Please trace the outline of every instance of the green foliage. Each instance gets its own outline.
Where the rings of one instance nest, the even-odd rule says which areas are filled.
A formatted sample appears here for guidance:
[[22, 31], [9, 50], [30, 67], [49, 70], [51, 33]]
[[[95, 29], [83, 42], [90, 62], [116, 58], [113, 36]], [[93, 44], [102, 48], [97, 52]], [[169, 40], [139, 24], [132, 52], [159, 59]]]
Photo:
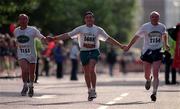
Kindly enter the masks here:
[[15, 22], [17, 18], [17, 15], [21, 13], [21, 12], [25, 13], [29, 13], [31, 12], [38, 7], [38, 1], [36, 0], [0, 0], [0, 15], [1, 15], [0, 19], [0, 23], [7, 24], [13, 22]]
[[121, 42], [126, 42], [128, 39], [128, 37], [131, 32], [133, 28], [133, 13], [135, 9], [136, 5], [136, 0], [1, 0], [0, 3], [0, 12], [1, 14], [0, 21], [3, 21], [3, 23], [15, 22], [19, 13], [25, 13], [29, 15], [30, 17], [30, 25], [35, 25], [38, 27], [42, 28], [42, 30], [46, 32], [46, 33], [51, 32], [55, 34], [60, 34], [66, 32], [67, 32], [78, 26], [83, 24], [83, 13], [88, 10], [92, 10], [95, 15], [97, 25], [100, 26], [105, 29], [105, 30], [108, 34], [116, 39]]

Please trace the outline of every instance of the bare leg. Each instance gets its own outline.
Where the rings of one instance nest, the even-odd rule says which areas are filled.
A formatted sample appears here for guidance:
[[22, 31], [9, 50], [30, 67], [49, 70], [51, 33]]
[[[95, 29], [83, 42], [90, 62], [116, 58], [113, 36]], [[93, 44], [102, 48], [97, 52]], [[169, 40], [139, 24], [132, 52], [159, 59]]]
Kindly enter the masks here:
[[91, 84], [90, 80], [91, 82], [90, 78], [89, 65], [84, 65], [83, 67], [84, 73], [86, 84], [88, 89], [91, 89]]
[[27, 84], [29, 78], [28, 74], [29, 76], [29, 73], [27, 69], [28, 69], [28, 61], [25, 59], [21, 59], [20, 61], [19, 59], [19, 64], [21, 68], [22, 72], [22, 78], [23, 82]]
[[145, 78], [146, 80], [150, 80], [151, 68], [151, 63], [145, 62], [144, 60], [143, 64], [144, 62], [144, 66]]
[[89, 67], [91, 80], [92, 87], [95, 91], [96, 85], [96, 74], [95, 70], [96, 60], [92, 59], [91, 59], [89, 63]]
[[20, 61], [19, 59], [19, 64], [21, 68], [22, 72], [22, 78], [24, 85], [22, 90], [21, 93], [22, 96], [25, 96], [28, 90], [28, 84], [29, 78], [28, 65], [28, 61], [25, 59], [21, 59]]
[[153, 83], [153, 93], [156, 93], [158, 88], [159, 82], [159, 71], [161, 63], [161, 61], [157, 61], [153, 63], [153, 74], [154, 78]]
[[30, 85], [33, 86], [33, 84], [35, 76], [36, 64], [34, 63], [29, 63], [29, 77]]

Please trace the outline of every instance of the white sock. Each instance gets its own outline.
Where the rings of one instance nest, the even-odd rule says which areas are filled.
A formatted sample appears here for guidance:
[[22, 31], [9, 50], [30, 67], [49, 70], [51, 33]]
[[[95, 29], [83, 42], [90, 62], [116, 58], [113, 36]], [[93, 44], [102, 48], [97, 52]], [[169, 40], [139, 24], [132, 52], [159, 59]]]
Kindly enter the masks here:
[[29, 87], [33, 87], [33, 82], [30, 82], [29, 85]]
[[93, 91], [95, 91], [95, 88], [92, 88]]
[[159, 79], [157, 78], [158, 79], [154, 79], [153, 82], [153, 93], [156, 94], [159, 84]]
[[88, 88], [88, 92], [91, 92], [91, 88]]
[[28, 86], [27, 82], [24, 82], [24, 87], [28, 87]]

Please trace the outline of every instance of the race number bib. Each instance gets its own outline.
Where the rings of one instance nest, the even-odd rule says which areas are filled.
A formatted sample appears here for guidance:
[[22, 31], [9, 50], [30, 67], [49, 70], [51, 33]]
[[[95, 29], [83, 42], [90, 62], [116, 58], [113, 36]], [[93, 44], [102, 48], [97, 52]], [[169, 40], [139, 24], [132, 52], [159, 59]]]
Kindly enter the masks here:
[[21, 54], [31, 54], [31, 50], [29, 46], [20, 46], [19, 49]]
[[95, 44], [91, 44], [85, 43], [84, 42], [83, 47], [88, 48], [95, 48]]
[[85, 34], [84, 40], [83, 47], [88, 48], [95, 48], [95, 44], [96, 38], [93, 34], [87, 34], [89, 33]]
[[161, 33], [157, 31], [152, 31], [154, 32], [149, 33], [149, 45], [151, 45], [155, 46], [159, 44], [160, 42], [161, 44]]

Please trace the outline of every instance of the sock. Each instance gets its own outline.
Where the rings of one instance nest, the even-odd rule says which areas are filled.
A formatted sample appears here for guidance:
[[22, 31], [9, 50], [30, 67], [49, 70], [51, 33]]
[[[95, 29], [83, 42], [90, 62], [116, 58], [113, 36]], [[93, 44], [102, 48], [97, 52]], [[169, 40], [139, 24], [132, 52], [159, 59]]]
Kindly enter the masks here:
[[158, 79], [154, 79], [153, 82], [153, 94], [156, 94], [158, 87], [159, 83], [159, 79], [157, 78]]
[[28, 87], [28, 86], [27, 82], [24, 82], [24, 87]]
[[88, 92], [91, 92], [91, 88], [88, 88]]
[[92, 88], [93, 91], [95, 91], [95, 88]]
[[29, 85], [29, 87], [33, 87], [33, 82], [30, 82]]
[[151, 81], [152, 79], [152, 75], [151, 77], [146, 81]]

